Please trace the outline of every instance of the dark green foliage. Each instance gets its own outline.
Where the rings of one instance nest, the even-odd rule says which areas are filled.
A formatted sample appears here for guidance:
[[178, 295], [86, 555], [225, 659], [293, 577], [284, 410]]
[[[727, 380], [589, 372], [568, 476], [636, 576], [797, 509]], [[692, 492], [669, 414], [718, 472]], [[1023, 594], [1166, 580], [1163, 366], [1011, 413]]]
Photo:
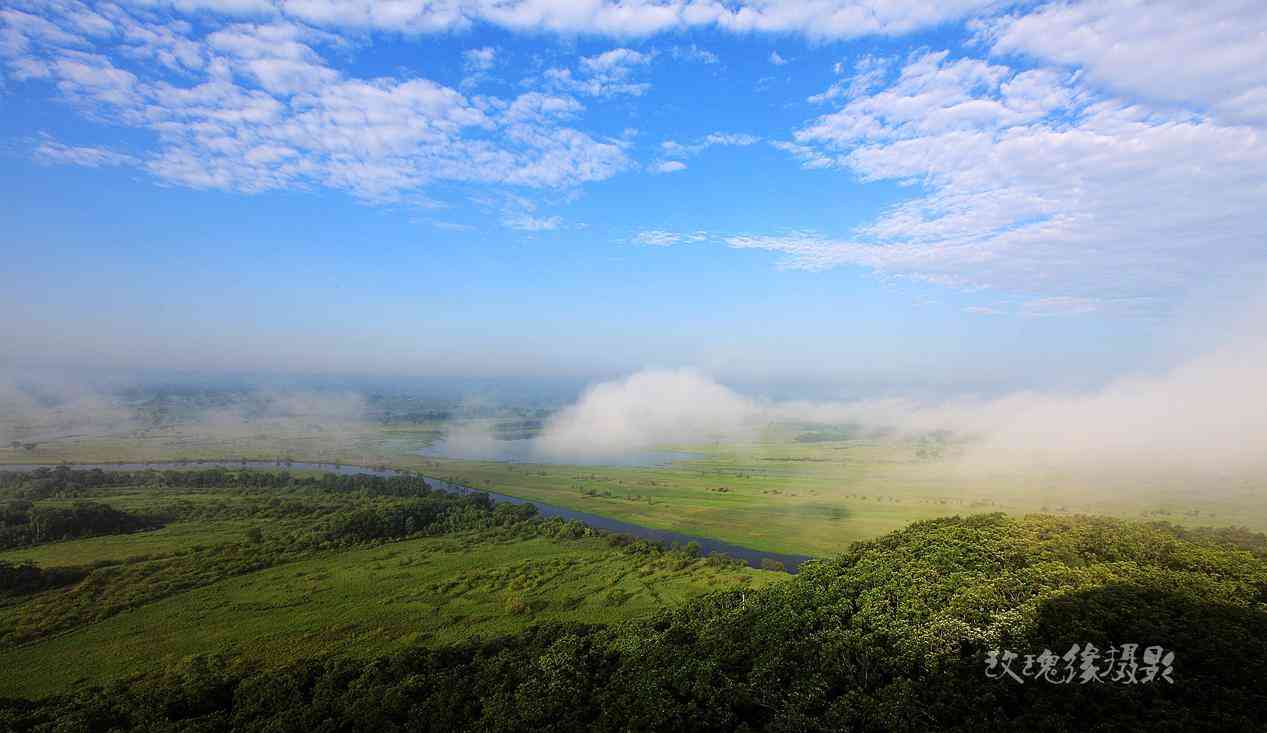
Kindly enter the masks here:
[[29, 561], [17, 563], [0, 560], [0, 599], [34, 593], [71, 584], [83, 579], [90, 571], [86, 568], [74, 568], [66, 567], [45, 569]]
[[334, 493], [361, 493], [373, 496], [411, 497], [429, 494], [432, 490], [422, 477], [403, 475], [381, 476], [360, 474], [346, 475], [327, 473], [320, 476], [294, 476], [285, 471], [233, 470], [219, 467], [196, 470], [105, 471], [99, 468], [79, 470], [64, 466], [42, 468], [27, 472], [0, 472], [0, 495], [23, 499], [64, 498], [80, 497], [105, 487], [146, 486], [162, 486], [182, 488], [300, 489]]
[[33, 505], [29, 502], [15, 501], [7, 504], [0, 518], [0, 548], [22, 547], [60, 540], [108, 534], [117, 534], [155, 528], [160, 525], [154, 520], [134, 515], [97, 502], [77, 501], [71, 507]]
[[[944, 730], [1261, 730], [1267, 723], [1267, 565], [1244, 548], [1246, 538], [1084, 517], [982, 515], [925, 522], [854, 548], [831, 560], [808, 563], [799, 575], [763, 590], [714, 593], [646, 621], [611, 627], [537, 627], [508, 638], [437, 649], [415, 649], [368, 664], [337, 660], [314, 661], [279, 670], [252, 671], [199, 659], [191, 668], [36, 703], [17, 701], [0, 708], [0, 726], [15, 730], [398, 731], [638, 730], [909, 731]], [[1025, 654], [1090, 642], [1103, 648], [1120, 643], [1160, 644], [1175, 652], [1174, 682], [1145, 685], [1017, 683], [985, 677], [985, 653], [998, 646]], [[379, 531], [367, 516], [348, 525]]]

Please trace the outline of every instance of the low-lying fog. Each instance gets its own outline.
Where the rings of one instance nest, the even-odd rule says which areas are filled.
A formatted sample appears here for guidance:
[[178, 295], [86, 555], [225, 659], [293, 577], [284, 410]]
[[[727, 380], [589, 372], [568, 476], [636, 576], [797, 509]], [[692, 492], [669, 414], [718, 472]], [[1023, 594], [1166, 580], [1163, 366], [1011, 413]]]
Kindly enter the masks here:
[[[1095, 390], [1078, 393], [1027, 391], [989, 399], [964, 397], [934, 402], [888, 399], [833, 402], [774, 401], [739, 393], [695, 369], [646, 370], [591, 386], [569, 405], [541, 413], [532, 430], [512, 441], [492, 431], [490, 420], [464, 421], [462, 406], [450, 412], [447, 434], [431, 451], [454, 457], [531, 461], [629, 464], [656, 463], [653, 451], [659, 446], [752, 439], [763, 426], [779, 422], [818, 423], [912, 435], [948, 430], [963, 442], [953, 467], [958, 471], [1053, 469], [1072, 475], [1204, 475], [1214, 479], [1267, 477], [1267, 342], [1259, 318], [1237, 338], [1159, 374], [1121, 377]], [[117, 434], [171, 422], [199, 432], [228, 435], [297, 430], [352, 434], [373, 427], [366, 396], [353, 391], [258, 390], [226, 398], [212, 395], [175, 401], [119, 397], [119, 393], [71, 381], [9, 374], [0, 383], [0, 445], [58, 439], [67, 436]]]

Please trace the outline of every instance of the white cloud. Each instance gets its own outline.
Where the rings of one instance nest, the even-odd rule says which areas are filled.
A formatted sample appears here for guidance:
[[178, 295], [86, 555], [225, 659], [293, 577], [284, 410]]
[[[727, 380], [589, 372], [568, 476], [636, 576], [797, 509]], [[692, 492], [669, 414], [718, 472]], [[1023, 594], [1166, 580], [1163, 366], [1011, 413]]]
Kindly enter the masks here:
[[560, 68], [548, 69], [544, 75], [546, 82], [555, 89], [597, 97], [610, 97], [620, 95], [640, 96], [650, 89], [650, 83], [630, 81], [635, 70], [650, 63], [654, 55], [623, 48], [617, 48], [598, 55], [581, 58], [576, 71]]
[[71, 146], [46, 138], [35, 148], [34, 157], [41, 162], [51, 164], [66, 164], [92, 167], [132, 165], [137, 162], [134, 157], [104, 148], [89, 146]]
[[[880, 86], [887, 74], [891, 64], [889, 59], [866, 55], [856, 60], [853, 65], [853, 75], [834, 83], [824, 92], [810, 96], [807, 101], [816, 105], [838, 99], [851, 99], [867, 93]], [[845, 68], [842, 62], [837, 62], [834, 67], [834, 72], [838, 75], [843, 75]]]
[[652, 171], [661, 174], [681, 171], [686, 169], [687, 165], [680, 161], [670, 160], [668, 161], [661, 161], [652, 165]]
[[1171, 0], [1143, 3], [1132, 0], [1098, 0], [1094, 2], [1050, 3], [1029, 14], [1006, 17], [981, 24], [984, 36], [992, 41], [994, 53], [1014, 53], [1082, 69], [1089, 81], [1119, 93], [1211, 112], [1223, 122], [1267, 124], [1267, 11], [1259, 0], [1209, 0], [1202, 2]]
[[476, 228], [472, 225], [442, 220], [431, 220], [430, 224], [435, 228], [447, 231], [471, 231]]
[[656, 230], [639, 232], [634, 238], [635, 243], [653, 246], [668, 246], [678, 243], [682, 239], [681, 235], [671, 232]]
[[693, 43], [689, 46], [674, 46], [671, 51], [673, 59], [694, 61], [706, 64], [716, 64], [720, 62], [720, 58], [713, 52], [702, 48]]
[[283, 96], [312, 90], [337, 81], [341, 75], [327, 65], [306, 42], [312, 37], [312, 33], [290, 23], [256, 25], [248, 24], [236, 24], [209, 34], [206, 40], [210, 51], [224, 55], [235, 72], [253, 78], [266, 91]]
[[738, 147], [746, 147], [760, 142], [761, 138], [750, 134], [713, 132], [692, 143], [679, 143], [672, 140], [668, 140], [661, 143], [660, 150], [661, 154], [670, 158], [683, 158], [692, 157], [711, 147], [717, 146]]
[[623, 73], [632, 67], [648, 63], [651, 59], [650, 55], [626, 48], [616, 48], [595, 56], [583, 57], [580, 61], [580, 67], [590, 74]]
[[780, 66], [787, 64], [788, 60], [784, 58], [776, 51], [772, 51], [769, 57], [770, 63], [775, 65]]
[[760, 141], [762, 139], [754, 135], [739, 133], [721, 133], [715, 132], [705, 136], [703, 142], [708, 146], [735, 146], [744, 147], [752, 145]]
[[787, 141], [770, 141], [772, 146], [790, 154], [800, 160], [803, 168], [808, 169], [821, 169], [834, 167], [837, 163], [836, 158], [808, 145], [803, 145]]
[[778, 146], [798, 157], [807, 168], [844, 168], [865, 181], [889, 180], [913, 186], [915, 195], [843, 238], [807, 233], [738, 235], [725, 240], [732, 246], [779, 252], [785, 267], [816, 269], [852, 265], [969, 288], [984, 287], [1039, 296], [1021, 313], [1081, 312], [1126, 304], [1162, 301], [1193, 283], [1262, 259], [1267, 229], [1267, 187], [1267, 139], [1258, 131], [1188, 112], [1156, 109], [1098, 95], [1069, 71], [1038, 68], [1022, 71], [976, 59], [953, 59], [943, 51], [911, 57], [890, 85], [849, 98], [841, 108], [811, 121]]
[[179, 20], [170, 21], [164, 24], [139, 22], [127, 15], [119, 13], [114, 15], [113, 22], [122, 33], [123, 43], [116, 48], [119, 54], [130, 59], [146, 61], [153, 60], [174, 71], [191, 71], [201, 69], [206, 65], [208, 52], [205, 45], [191, 39], [192, 28], [189, 23]]
[[532, 232], [558, 230], [564, 226], [561, 217], [554, 216], [539, 218], [527, 214], [509, 217], [503, 220], [503, 225], [513, 230]]
[[855, 96], [841, 110], [822, 116], [795, 134], [796, 141], [826, 143], [841, 148], [854, 144], [958, 131], [1006, 128], [1038, 120], [1050, 113], [1066, 111], [1073, 101], [1073, 91], [1057, 73], [1039, 70], [1014, 74], [1010, 68], [969, 58], [949, 60], [947, 51], [923, 54], [910, 60], [891, 87], [863, 96]]
[[693, 243], [707, 240], [710, 236], [704, 232], [697, 232], [689, 234], [684, 234], [660, 230], [645, 230], [635, 235], [632, 241], [638, 244], [653, 246], [669, 246], [681, 243]]
[[88, 41], [77, 33], [64, 29], [57, 24], [37, 15], [12, 8], [0, 10], [0, 19], [4, 25], [4, 35], [0, 38], [1, 46], [7, 53], [14, 55], [28, 51], [34, 43], [70, 47], [83, 47], [88, 45]]
[[467, 69], [475, 71], [487, 71], [493, 67], [496, 61], [496, 49], [489, 47], [481, 47], [483, 48], [469, 49], [463, 53], [464, 62]]
[[698, 155], [708, 148], [716, 146], [745, 147], [760, 142], [761, 138], [747, 134], [725, 133], [716, 132], [709, 134], [693, 143], [685, 144], [670, 140], [661, 143], [659, 152], [662, 158], [647, 166], [654, 173], [670, 173], [685, 170], [688, 165], [681, 160]]
[[460, 89], [467, 90], [494, 79], [490, 71], [498, 62], [498, 50], [490, 46], [465, 50], [463, 54], [463, 67], [466, 74], [460, 85]]
[[779, 235], [728, 235], [720, 239], [731, 248], [763, 250], [785, 255], [780, 264], [783, 268], [821, 271], [848, 265], [868, 267], [876, 270], [906, 272], [934, 266], [947, 267], [972, 264], [968, 260], [957, 257], [956, 253], [909, 244], [879, 246], [855, 241], [831, 239], [813, 232], [793, 232]]
[[[429, 204], [422, 190], [439, 180], [547, 188], [568, 188], [609, 177], [630, 166], [623, 143], [600, 140], [565, 124], [582, 106], [571, 97], [529, 92], [512, 99], [472, 98], [428, 79], [352, 78], [331, 66], [321, 52], [340, 40], [266, 12], [259, 22], [231, 22], [205, 31], [183, 21], [156, 21], [115, 6], [101, 6], [102, 20], [82, 17], [85, 7], [71, 1], [51, 7], [31, 3], [4, 15], [0, 61], [14, 78], [43, 78], [87, 117], [148, 130], [158, 142], [149, 152], [110, 158], [111, 164], [132, 163], [170, 184], [251, 192], [283, 188], [329, 187], [372, 201], [410, 201]], [[35, 153], [43, 159], [102, 164], [108, 158], [49, 147]], [[595, 56], [593, 68], [610, 70], [636, 61], [633, 55]], [[490, 49], [475, 49], [478, 64], [494, 58]], [[229, 9], [250, 15], [261, 8], [239, 5]], [[27, 16], [45, 8], [49, 14], [34, 24]], [[181, 2], [175, 9], [188, 12], [195, 7]], [[210, 4], [206, 9], [224, 12], [224, 5]], [[109, 35], [100, 41], [88, 33]]]
[[717, 433], [733, 434], [749, 425], [755, 411], [754, 403], [692, 370], [658, 370], [640, 372], [623, 379], [602, 383], [588, 390], [577, 402], [552, 416], [535, 442], [535, 449], [542, 454], [560, 458], [615, 456], [661, 444], [706, 439]]

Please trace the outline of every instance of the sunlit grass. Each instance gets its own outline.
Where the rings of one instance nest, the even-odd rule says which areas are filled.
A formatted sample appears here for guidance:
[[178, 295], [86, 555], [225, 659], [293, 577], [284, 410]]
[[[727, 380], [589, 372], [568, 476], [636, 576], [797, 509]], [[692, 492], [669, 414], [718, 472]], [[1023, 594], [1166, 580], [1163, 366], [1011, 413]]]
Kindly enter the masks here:
[[418, 539], [299, 561], [223, 581], [148, 604], [67, 635], [0, 653], [0, 695], [37, 696], [161, 668], [196, 654], [226, 653], [250, 662], [274, 665], [306, 657], [339, 655], [369, 658], [416, 643], [434, 644], [511, 633], [527, 625], [555, 621], [611, 623], [642, 616], [704, 592], [741, 586], [756, 587], [785, 580], [789, 575], [733, 567], [719, 568], [669, 555], [640, 556], [609, 547], [605, 539], [561, 540], [537, 538], [490, 542], [480, 532], [452, 537]]
[[[222, 521], [173, 523], [159, 529], [128, 534], [111, 535], [56, 542], [28, 548], [0, 551], [0, 560], [17, 562], [29, 560], [48, 567], [88, 565], [100, 561], [120, 561], [141, 556], [161, 557], [197, 546], [205, 546], [242, 541], [248, 529], [260, 523], [252, 520], [226, 520]], [[122, 507], [111, 499], [110, 504]]]

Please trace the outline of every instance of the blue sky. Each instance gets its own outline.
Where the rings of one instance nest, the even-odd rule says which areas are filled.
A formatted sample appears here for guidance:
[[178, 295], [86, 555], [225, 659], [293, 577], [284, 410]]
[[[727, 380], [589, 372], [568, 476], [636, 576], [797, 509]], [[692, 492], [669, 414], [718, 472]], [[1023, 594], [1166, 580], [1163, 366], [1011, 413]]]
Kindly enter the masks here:
[[368, 3], [319, 0], [133, 0], [117, 3], [15, 1], [0, 9], [0, 179], [7, 282], [1, 297], [8, 367], [68, 366], [332, 374], [606, 376], [652, 366], [694, 366], [731, 382], [850, 391], [1090, 384], [1127, 371], [1162, 367], [1201, 341], [1201, 313], [1235, 314], [1235, 303], [1259, 288], [1267, 239], [1267, 14], [1253, 3], [873, 3], [867, 0], [606, 3], [547, 0]]

